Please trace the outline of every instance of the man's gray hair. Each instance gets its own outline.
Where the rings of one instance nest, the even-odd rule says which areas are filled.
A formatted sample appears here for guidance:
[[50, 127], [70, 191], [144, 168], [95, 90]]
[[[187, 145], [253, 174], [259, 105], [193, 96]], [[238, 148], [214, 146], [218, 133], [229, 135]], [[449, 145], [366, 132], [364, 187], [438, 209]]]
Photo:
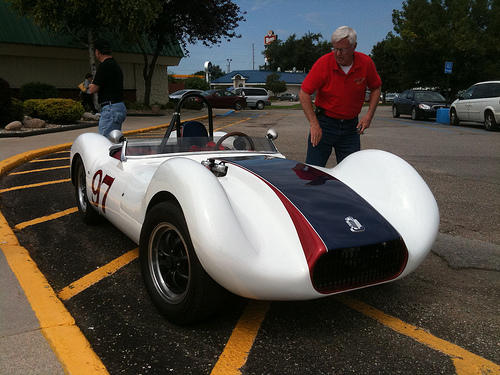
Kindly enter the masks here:
[[341, 26], [336, 29], [333, 33], [331, 39], [332, 44], [340, 41], [346, 38], [348, 38], [349, 42], [351, 46], [355, 45], [357, 41], [357, 34], [355, 30], [347, 26]]

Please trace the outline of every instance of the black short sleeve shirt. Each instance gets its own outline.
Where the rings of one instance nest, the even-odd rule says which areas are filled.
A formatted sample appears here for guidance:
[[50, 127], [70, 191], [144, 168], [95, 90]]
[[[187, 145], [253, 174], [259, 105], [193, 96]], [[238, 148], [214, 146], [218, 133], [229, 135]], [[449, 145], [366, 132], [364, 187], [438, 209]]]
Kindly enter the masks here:
[[110, 101], [114, 101], [118, 102], [123, 100], [123, 73], [120, 67], [113, 58], [108, 58], [101, 63], [98, 67], [96, 73], [93, 83], [99, 86], [98, 94], [100, 103]]

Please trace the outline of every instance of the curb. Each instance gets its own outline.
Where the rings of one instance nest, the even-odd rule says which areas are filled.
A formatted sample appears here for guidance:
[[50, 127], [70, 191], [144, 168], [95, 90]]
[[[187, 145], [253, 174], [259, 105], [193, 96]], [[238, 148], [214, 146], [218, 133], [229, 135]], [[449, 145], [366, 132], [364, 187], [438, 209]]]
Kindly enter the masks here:
[[47, 128], [41, 129], [25, 132], [15, 131], [7, 133], [0, 133], [0, 138], [4, 138], [17, 137], [21, 138], [26, 137], [45, 134], [74, 130], [85, 128], [94, 127], [98, 125], [98, 123], [86, 123], [84, 124], [78, 124], [62, 126], [57, 128]]

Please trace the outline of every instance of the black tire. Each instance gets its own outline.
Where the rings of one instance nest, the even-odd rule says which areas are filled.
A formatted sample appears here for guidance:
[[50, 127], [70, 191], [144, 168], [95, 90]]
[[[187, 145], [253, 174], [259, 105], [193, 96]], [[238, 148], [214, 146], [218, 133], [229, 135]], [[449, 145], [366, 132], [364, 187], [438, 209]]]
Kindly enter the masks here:
[[411, 119], [414, 120], [419, 120], [419, 117], [416, 107], [413, 107], [411, 113]]
[[235, 105], [235, 110], [239, 111], [242, 110], [242, 104], [240, 102], [236, 102]]
[[205, 271], [201, 265], [194, 250], [186, 223], [181, 208], [174, 202], [168, 201], [157, 204], [147, 214], [141, 232], [139, 249], [141, 272], [149, 294], [156, 307], [171, 322], [181, 325], [190, 324], [204, 319], [216, 312], [229, 294], [212, 279]]
[[451, 108], [450, 111], [450, 125], [457, 126], [459, 125], [460, 121], [457, 114], [455, 109], [453, 108]]
[[256, 104], [256, 108], [259, 110], [263, 110], [265, 106], [264, 102], [260, 101], [259, 100]]
[[498, 124], [496, 122], [494, 114], [489, 110], [485, 113], [485, 118], [484, 125], [486, 130], [491, 131], [495, 130], [498, 128]]
[[393, 118], [396, 118], [400, 116], [400, 114], [398, 110], [396, 105], [393, 105], [392, 108], [392, 114]]
[[100, 216], [88, 199], [86, 191], [86, 175], [85, 168], [83, 162], [80, 157], [77, 156], [74, 165], [74, 176], [75, 196], [79, 213], [84, 222], [91, 225], [100, 223], [102, 220]]

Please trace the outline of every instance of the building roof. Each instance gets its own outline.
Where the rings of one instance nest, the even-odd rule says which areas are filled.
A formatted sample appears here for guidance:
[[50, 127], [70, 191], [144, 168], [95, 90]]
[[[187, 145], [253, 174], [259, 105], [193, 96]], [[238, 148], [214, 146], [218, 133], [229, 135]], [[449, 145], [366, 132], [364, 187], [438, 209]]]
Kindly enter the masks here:
[[265, 84], [269, 74], [276, 73], [280, 75], [280, 80], [286, 81], [286, 84], [301, 84], [306, 77], [307, 73], [278, 72], [269, 71], [253, 70], [236, 70], [227, 74], [212, 81], [211, 80], [211, 84], [232, 84], [235, 76], [239, 75], [246, 79], [246, 84], [259, 84], [257, 83]]
[[[88, 48], [68, 34], [59, 34], [47, 31], [34, 24], [29, 18], [21, 16], [6, 3], [5, 0], [0, 0], [0, 32], [0, 43], [22, 44], [38, 46], [53, 47], [59, 47], [83, 49]], [[122, 43], [114, 39], [110, 38], [110, 43], [113, 51], [126, 53], [143, 54], [139, 46]], [[160, 56], [185, 57], [177, 40], [169, 44], [161, 51]], [[145, 47], [147, 52], [150, 53], [154, 52], [153, 46], [145, 39]]]

